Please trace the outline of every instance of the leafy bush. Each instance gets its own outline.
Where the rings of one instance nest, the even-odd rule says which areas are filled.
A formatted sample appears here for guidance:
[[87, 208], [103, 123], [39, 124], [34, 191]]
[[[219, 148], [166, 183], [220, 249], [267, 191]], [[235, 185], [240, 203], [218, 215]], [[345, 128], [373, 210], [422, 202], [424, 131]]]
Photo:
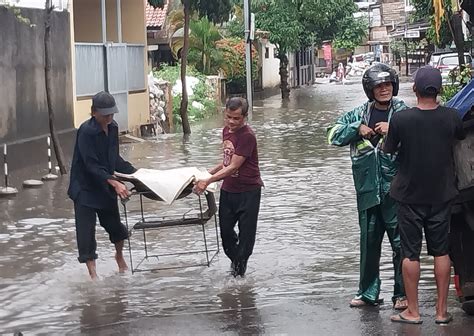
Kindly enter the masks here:
[[[206, 82], [206, 77], [200, 73], [193, 67], [187, 67], [187, 76], [197, 77], [199, 81], [193, 89], [193, 95], [188, 97], [189, 98], [188, 111], [188, 115], [190, 122], [204, 119], [214, 114], [217, 110], [217, 105], [214, 96], [213, 90]], [[180, 78], [180, 66], [172, 66], [164, 65], [160, 70], [154, 69], [153, 73], [155, 78], [163, 79], [170, 82], [173, 87]], [[173, 120], [175, 124], [181, 124], [181, 117], [179, 111], [180, 110], [181, 94], [173, 96], [172, 107], [173, 105]], [[192, 102], [197, 102], [205, 106], [202, 110], [192, 106]]]
[[450, 100], [460, 89], [458, 85], [454, 85], [450, 84], [448, 85], [444, 85], [441, 94], [441, 100], [444, 102], [446, 102]]
[[[217, 45], [222, 51], [224, 59], [222, 68], [227, 80], [227, 91], [230, 93], [240, 93], [245, 92], [246, 84], [246, 75], [245, 52], [245, 42], [243, 39], [235, 38], [229, 38], [218, 41]], [[258, 54], [255, 48], [252, 46], [252, 79], [256, 80], [258, 76]]]
[[441, 98], [443, 102], [447, 102], [471, 80], [471, 71], [470, 67], [465, 65], [461, 71], [459, 66], [450, 71], [448, 75], [448, 78], [450, 82], [449, 84], [443, 86], [443, 89], [441, 93]]

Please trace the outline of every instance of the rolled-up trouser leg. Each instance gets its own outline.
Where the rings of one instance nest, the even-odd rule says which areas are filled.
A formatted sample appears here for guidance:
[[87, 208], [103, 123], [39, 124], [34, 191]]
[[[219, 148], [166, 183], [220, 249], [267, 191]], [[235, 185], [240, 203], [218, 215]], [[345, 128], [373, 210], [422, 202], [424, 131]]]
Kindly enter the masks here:
[[79, 262], [84, 263], [89, 260], [93, 260], [97, 259], [96, 248], [97, 246], [95, 237], [96, 215], [96, 209], [91, 208], [89, 207], [83, 206], [75, 202], [74, 204], [75, 214], [76, 235], [78, 250], [79, 257], [78, 258]]
[[384, 226], [381, 221], [380, 223], [379, 206], [376, 206], [359, 212], [360, 238], [360, 276], [358, 297], [367, 302], [373, 303], [377, 301], [379, 297], [381, 280], [380, 282], [379, 269], [381, 250], [381, 245], [384, 234]]
[[382, 218], [385, 224], [385, 230], [387, 233], [392, 249], [392, 258], [394, 270], [394, 290], [392, 300], [394, 303], [397, 299], [405, 296], [402, 274], [402, 265], [400, 239], [400, 233], [397, 220], [397, 203], [388, 194], [380, 206]]
[[233, 200], [233, 196], [239, 194], [234, 194], [221, 190], [220, 194], [219, 207], [219, 222], [222, 244], [225, 253], [232, 262], [233, 260], [234, 262], [237, 248], [238, 238], [234, 228], [236, 224], [238, 219], [237, 214], [234, 209], [235, 209]]
[[126, 226], [121, 222], [120, 215], [117, 202], [112, 203], [110, 207], [105, 209], [98, 209], [97, 214], [99, 218], [99, 222], [101, 226], [105, 229], [109, 236], [110, 241], [114, 244], [128, 238], [128, 232]]

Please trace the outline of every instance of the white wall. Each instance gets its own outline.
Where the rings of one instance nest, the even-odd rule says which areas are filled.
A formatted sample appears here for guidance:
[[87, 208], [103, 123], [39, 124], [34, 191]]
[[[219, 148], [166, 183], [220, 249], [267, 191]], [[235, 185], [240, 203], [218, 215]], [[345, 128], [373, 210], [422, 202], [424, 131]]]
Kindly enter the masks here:
[[[274, 57], [275, 52], [275, 46], [268, 42], [266, 44], [262, 44], [262, 84], [263, 88], [272, 88], [278, 86], [280, 82], [279, 69], [280, 64], [279, 59]], [[266, 58], [266, 48], [268, 48], [268, 58]]]

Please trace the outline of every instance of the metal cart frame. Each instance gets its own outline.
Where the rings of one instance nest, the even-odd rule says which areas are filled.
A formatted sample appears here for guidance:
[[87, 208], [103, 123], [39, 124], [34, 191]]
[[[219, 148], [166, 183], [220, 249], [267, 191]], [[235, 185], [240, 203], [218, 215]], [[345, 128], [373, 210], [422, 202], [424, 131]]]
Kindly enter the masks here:
[[[141, 220], [135, 223], [131, 229], [128, 222], [127, 200], [122, 202], [125, 220], [125, 224], [129, 233], [128, 238], [128, 243], [130, 263], [132, 274], [136, 272], [186, 268], [190, 267], [209, 266], [220, 251], [219, 244], [219, 238], [216, 213], [217, 209], [214, 194], [210, 192], [205, 192], [205, 197], [207, 202], [208, 208], [203, 211], [202, 196], [198, 195], [199, 205], [199, 213], [194, 216], [187, 216], [187, 213], [180, 217], [164, 217], [159, 219], [146, 216], [144, 210], [144, 197], [148, 197], [150, 192], [142, 192], [134, 192], [131, 196], [138, 196], [139, 198]], [[159, 254], [150, 254], [147, 237], [147, 231], [175, 227], [182, 227], [185, 226], [201, 226], [204, 245], [204, 250], [171, 253]], [[152, 258], [159, 260], [160, 257], [171, 256], [176, 256], [194, 254], [202, 254], [205, 253], [206, 258], [204, 262], [176, 266], [149, 268], [144, 269], [139, 267], [145, 262]], [[133, 261], [132, 245], [130, 237], [133, 231], [139, 231], [140, 229], [143, 233], [144, 251], [144, 255], [134, 267]], [[206, 231], [206, 223], [214, 218], [216, 248], [210, 248]], [[183, 193], [180, 197], [188, 196], [189, 192]]]

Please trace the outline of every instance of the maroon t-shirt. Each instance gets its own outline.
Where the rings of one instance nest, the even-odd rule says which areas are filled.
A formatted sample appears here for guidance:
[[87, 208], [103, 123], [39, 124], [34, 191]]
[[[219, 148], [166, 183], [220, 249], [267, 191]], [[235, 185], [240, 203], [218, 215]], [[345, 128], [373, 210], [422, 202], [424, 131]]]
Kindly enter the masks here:
[[234, 154], [247, 158], [246, 159], [240, 168], [233, 174], [223, 179], [222, 189], [228, 192], [235, 193], [250, 191], [263, 186], [259, 170], [258, 159], [257, 144], [255, 135], [248, 125], [245, 125], [235, 132], [230, 132], [228, 127], [223, 128], [223, 166], [225, 167], [229, 165]]

